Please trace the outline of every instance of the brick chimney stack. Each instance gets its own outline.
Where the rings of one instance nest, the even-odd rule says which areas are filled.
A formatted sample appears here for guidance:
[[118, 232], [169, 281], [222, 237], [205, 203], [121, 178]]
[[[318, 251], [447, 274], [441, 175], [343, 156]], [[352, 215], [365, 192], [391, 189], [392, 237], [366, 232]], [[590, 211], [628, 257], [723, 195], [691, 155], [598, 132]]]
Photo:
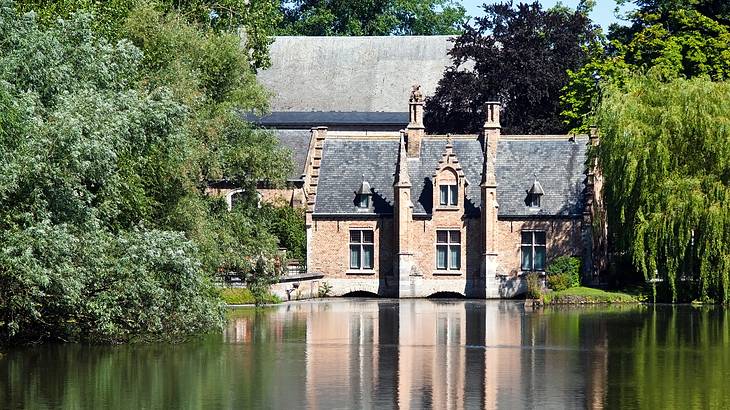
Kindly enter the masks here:
[[424, 96], [421, 90], [421, 86], [417, 84], [413, 84], [411, 94], [409, 100], [409, 123], [406, 130], [407, 134], [407, 140], [406, 142], [408, 158], [416, 158], [420, 157], [420, 149], [422, 137], [425, 133], [425, 128], [423, 124], [424, 102]]
[[483, 241], [481, 269], [481, 275], [485, 281], [485, 291], [486, 297], [497, 297], [499, 293], [499, 286], [495, 279], [497, 271], [497, 240], [496, 236], [499, 204], [496, 195], [497, 182], [495, 169], [496, 163], [496, 153], [501, 132], [500, 117], [501, 104], [497, 102], [486, 102], [484, 111], [486, 118], [483, 128], [484, 144], [482, 178], [480, 186], [482, 203], [481, 218]]

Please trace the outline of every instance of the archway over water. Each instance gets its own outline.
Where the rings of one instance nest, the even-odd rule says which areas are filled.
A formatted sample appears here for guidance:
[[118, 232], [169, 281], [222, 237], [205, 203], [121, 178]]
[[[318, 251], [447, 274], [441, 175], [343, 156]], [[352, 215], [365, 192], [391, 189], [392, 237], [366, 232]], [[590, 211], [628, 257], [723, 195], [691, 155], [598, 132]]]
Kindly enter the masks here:
[[372, 292], [360, 290], [356, 291], [351, 291], [341, 296], [344, 297], [349, 297], [368, 298], [377, 298], [380, 296], [377, 294]]
[[465, 295], [461, 293], [452, 291], [441, 291], [432, 294], [427, 297], [429, 299], [465, 299]]

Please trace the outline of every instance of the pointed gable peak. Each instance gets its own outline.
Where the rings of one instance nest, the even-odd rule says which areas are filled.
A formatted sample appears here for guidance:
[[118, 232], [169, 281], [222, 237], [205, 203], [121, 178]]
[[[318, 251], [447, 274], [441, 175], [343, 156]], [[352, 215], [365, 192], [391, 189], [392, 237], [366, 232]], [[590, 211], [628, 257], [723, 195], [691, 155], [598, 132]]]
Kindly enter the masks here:
[[537, 178], [536, 174], [533, 174], [534, 178], [533, 183], [531, 187], [528, 191], [529, 194], [536, 195], [544, 195], [544, 190]]
[[434, 176], [446, 168], [450, 168], [454, 170], [460, 179], [464, 177], [464, 173], [462, 167], [460, 163], [457, 155], [454, 151], [453, 146], [453, 142], [451, 134], [447, 134], [446, 143], [445, 148], [443, 152], [436, 168], [436, 172]]
[[405, 134], [401, 131], [400, 139], [398, 159], [396, 165], [396, 169], [394, 181], [394, 186], [407, 187], [411, 186], [410, 178], [408, 169], [407, 148], [405, 142]]

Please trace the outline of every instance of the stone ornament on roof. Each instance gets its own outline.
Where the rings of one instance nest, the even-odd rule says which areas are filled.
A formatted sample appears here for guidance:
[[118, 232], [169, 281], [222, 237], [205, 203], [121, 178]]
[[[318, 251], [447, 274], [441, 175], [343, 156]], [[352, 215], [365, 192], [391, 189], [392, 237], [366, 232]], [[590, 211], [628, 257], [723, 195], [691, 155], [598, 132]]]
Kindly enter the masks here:
[[419, 84], [414, 84], [412, 87], [411, 94], [409, 100], [409, 102], [413, 103], [414, 102], [424, 102], [424, 96], [421, 90], [421, 85]]

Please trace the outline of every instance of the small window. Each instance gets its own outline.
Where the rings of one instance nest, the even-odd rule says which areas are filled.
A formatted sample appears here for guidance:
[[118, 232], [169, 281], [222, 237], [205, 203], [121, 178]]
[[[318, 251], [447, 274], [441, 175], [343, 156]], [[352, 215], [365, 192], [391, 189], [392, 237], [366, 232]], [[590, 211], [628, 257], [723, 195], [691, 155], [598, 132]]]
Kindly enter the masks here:
[[350, 230], [350, 270], [372, 270], [374, 265], [374, 234], [372, 230]]
[[461, 255], [460, 236], [460, 230], [437, 230], [436, 259], [436, 266], [437, 270], [460, 270], [460, 259]]
[[458, 185], [440, 185], [440, 199], [439, 203], [443, 206], [456, 206], [458, 203]]
[[543, 231], [522, 231], [521, 250], [521, 271], [544, 271], [546, 259], [546, 233]]
[[540, 207], [540, 203], [541, 195], [539, 194], [529, 194], [528, 199], [528, 205], [531, 207], [539, 208]]
[[364, 194], [359, 194], [357, 199], [358, 207], [361, 208], [365, 209], [369, 208], [369, 199], [370, 195]]

